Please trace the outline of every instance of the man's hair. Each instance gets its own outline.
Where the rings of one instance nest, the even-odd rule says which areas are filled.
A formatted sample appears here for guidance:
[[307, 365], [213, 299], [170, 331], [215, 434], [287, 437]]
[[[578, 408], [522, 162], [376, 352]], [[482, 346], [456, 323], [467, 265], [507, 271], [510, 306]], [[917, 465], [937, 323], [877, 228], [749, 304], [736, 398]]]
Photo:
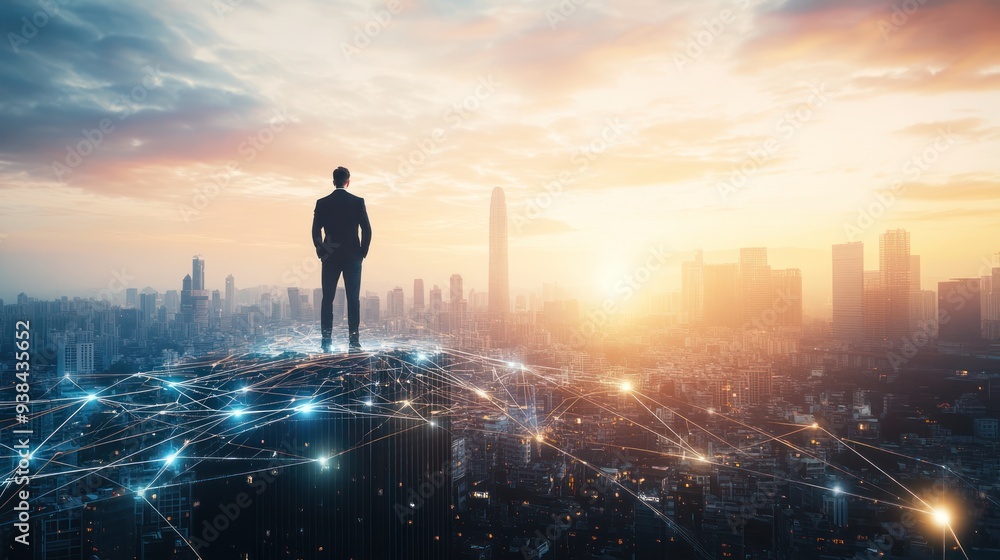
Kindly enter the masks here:
[[350, 174], [349, 170], [341, 166], [334, 170], [333, 175], [333, 181], [336, 187], [343, 187], [347, 182], [350, 178]]

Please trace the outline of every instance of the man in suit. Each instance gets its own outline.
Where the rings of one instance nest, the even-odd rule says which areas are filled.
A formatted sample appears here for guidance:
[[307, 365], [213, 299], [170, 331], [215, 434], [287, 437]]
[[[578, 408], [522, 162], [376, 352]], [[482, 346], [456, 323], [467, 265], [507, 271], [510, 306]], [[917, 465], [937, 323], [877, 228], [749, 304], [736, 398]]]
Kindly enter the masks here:
[[[312, 232], [312, 236], [318, 259], [322, 260], [322, 284], [321, 325], [323, 350], [328, 350], [331, 345], [333, 309], [333, 302], [340, 276], [343, 274], [347, 303], [349, 341], [351, 349], [360, 349], [359, 335], [360, 313], [360, 292], [362, 261], [368, 254], [372, 232], [367, 213], [364, 199], [347, 192], [350, 181], [350, 173], [345, 167], [338, 167], [333, 173], [333, 182], [336, 187], [332, 193], [316, 202]], [[360, 242], [357, 234], [360, 227], [361, 233]]]

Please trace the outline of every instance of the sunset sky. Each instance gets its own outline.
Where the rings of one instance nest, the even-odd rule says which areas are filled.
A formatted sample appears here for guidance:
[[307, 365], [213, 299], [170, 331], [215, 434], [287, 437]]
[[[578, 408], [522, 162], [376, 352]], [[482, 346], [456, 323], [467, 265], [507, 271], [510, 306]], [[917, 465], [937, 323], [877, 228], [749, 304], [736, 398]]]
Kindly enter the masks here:
[[[195, 253], [207, 259], [207, 287], [222, 289], [230, 272], [240, 288], [261, 284], [319, 287], [319, 272], [295, 269], [316, 261], [309, 234], [314, 201], [331, 191], [330, 173], [339, 164], [352, 170], [351, 191], [366, 199], [375, 234], [362, 288], [380, 292], [422, 277], [428, 287], [461, 272], [468, 287], [486, 290], [489, 199], [493, 187], [504, 187], [509, 206], [511, 286], [516, 294], [553, 281], [598, 298], [660, 247], [672, 255], [656, 289], [678, 290], [679, 262], [703, 248], [708, 262], [735, 261], [738, 247], [768, 246], [773, 266], [803, 268], [807, 313], [821, 314], [830, 286], [830, 245], [864, 240], [869, 268], [877, 268], [878, 233], [900, 226], [911, 231], [913, 253], [922, 256], [924, 289], [947, 277], [976, 275], [1000, 243], [1000, 3], [993, 0], [862, 1], [858, 0], [742, 0], [506, 1], [458, 0], [336, 1], [182, 0], [142, 3], [53, 0], [60, 12], [47, 15], [36, 1], [3, 3], [4, 51], [0, 59], [0, 297], [9, 303], [21, 290], [33, 296], [94, 295], [124, 269], [136, 288], [178, 289]], [[858, 217], [860, 207], [877, 214], [870, 223]]]

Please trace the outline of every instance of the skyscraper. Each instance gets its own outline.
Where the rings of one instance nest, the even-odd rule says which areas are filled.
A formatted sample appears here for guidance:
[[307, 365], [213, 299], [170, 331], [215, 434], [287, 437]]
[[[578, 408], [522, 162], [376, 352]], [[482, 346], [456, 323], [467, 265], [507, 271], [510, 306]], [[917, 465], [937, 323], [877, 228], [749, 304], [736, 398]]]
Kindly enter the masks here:
[[197, 255], [193, 257], [192, 264], [192, 290], [205, 290], [205, 261]]
[[880, 278], [885, 297], [885, 335], [891, 344], [895, 344], [913, 333], [909, 312], [910, 308], [911, 277], [910, 272], [911, 259], [910, 250], [910, 233], [902, 229], [888, 230], [880, 236]]
[[874, 342], [883, 341], [886, 337], [886, 302], [885, 291], [881, 279], [881, 272], [876, 271], [864, 271], [863, 276], [863, 327], [865, 338]]
[[[775, 326], [796, 329], [801, 328], [803, 323], [802, 278], [800, 269], [772, 270], [772, 283], [774, 294], [772, 303], [775, 320]], [[763, 321], [767, 322], [771, 317], [770, 313], [765, 312]]]
[[696, 250], [694, 261], [682, 262], [681, 271], [682, 310], [685, 320], [690, 324], [701, 324], [704, 319], [704, 287], [703, 254], [701, 250]]
[[237, 310], [235, 280], [234, 276], [231, 274], [226, 277], [225, 292], [225, 297], [224, 312], [227, 316], [230, 315]]
[[989, 273], [981, 278], [982, 294], [981, 293], [982, 337], [987, 340], [1000, 340], [1000, 253], [989, 268]]
[[422, 279], [415, 279], [413, 283], [413, 311], [415, 315], [423, 312], [425, 304], [424, 299], [425, 292], [424, 287], [424, 283]]
[[139, 294], [139, 307], [141, 314], [141, 321], [143, 325], [147, 327], [153, 323], [156, 318], [156, 309], [157, 293], [155, 292]]
[[463, 280], [461, 275], [456, 273], [450, 276], [450, 310], [454, 313], [462, 313], [464, 300], [463, 302], [464, 295]]
[[982, 315], [981, 311], [982, 283], [982, 278], [960, 278], [938, 283], [939, 341], [958, 344], [973, 343], [980, 340], [982, 333]]
[[299, 320], [302, 318], [301, 313], [301, 302], [299, 288], [295, 287], [290, 287], [286, 290], [288, 291], [289, 307], [290, 318], [293, 320]]
[[443, 309], [443, 302], [442, 291], [440, 287], [435, 284], [429, 292], [429, 299], [430, 311], [433, 313], [440, 313]]
[[863, 244], [859, 242], [833, 245], [832, 270], [832, 333], [835, 339], [845, 341], [855, 341], [861, 339], [864, 333], [864, 271]]
[[704, 265], [703, 269], [704, 279], [704, 324], [709, 327], [721, 327], [732, 328], [736, 326], [737, 318], [736, 310], [737, 296], [738, 264], [717, 264], [715, 265]]
[[738, 304], [741, 310], [740, 317], [741, 324], [745, 327], [760, 325], [766, 313], [773, 305], [773, 292], [771, 270], [767, 263], [767, 249], [762, 247], [755, 248], [741, 248], [739, 262], [739, 296]]
[[387, 293], [387, 316], [391, 318], [402, 318], [404, 315], [404, 292], [401, 287], [397, 287]]
[[492, 190], [489, 225], [489, 286], [488, 290], [489, 306], [489, 315], [491, 319], [502, 319], [510, 312], [508, 256], [508, 223], [505, 196], [502, 188], [497, 187]]

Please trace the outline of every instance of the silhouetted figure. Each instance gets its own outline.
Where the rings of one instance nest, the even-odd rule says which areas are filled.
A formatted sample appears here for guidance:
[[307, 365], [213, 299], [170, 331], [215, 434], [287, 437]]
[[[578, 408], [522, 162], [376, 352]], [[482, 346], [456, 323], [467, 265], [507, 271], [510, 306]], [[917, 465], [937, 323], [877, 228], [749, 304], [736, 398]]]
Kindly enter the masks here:
[[[333, 302], [340, 276], [344, 275], [350, 345], [352, 349], [360, 349], [358, 330], [360, 322], [360, 289], [362, 269], [362, 260], [368, 255], [372, 232], [363, 198], [358, 197], [346, 191], [350, 183], [350, 173], [345, 167], [338, 167], [333, 173], [333, 182], [336, 188], [331, 194], [318, 200], [314, 212], [312, 235], [318, 258], [322, 260], [322, 286], [321, 319], [322, 345], [325, 350], [330, 348], [332, 333]], [[360, 227], [362, 235], [359, 242], [358, 233]]]

